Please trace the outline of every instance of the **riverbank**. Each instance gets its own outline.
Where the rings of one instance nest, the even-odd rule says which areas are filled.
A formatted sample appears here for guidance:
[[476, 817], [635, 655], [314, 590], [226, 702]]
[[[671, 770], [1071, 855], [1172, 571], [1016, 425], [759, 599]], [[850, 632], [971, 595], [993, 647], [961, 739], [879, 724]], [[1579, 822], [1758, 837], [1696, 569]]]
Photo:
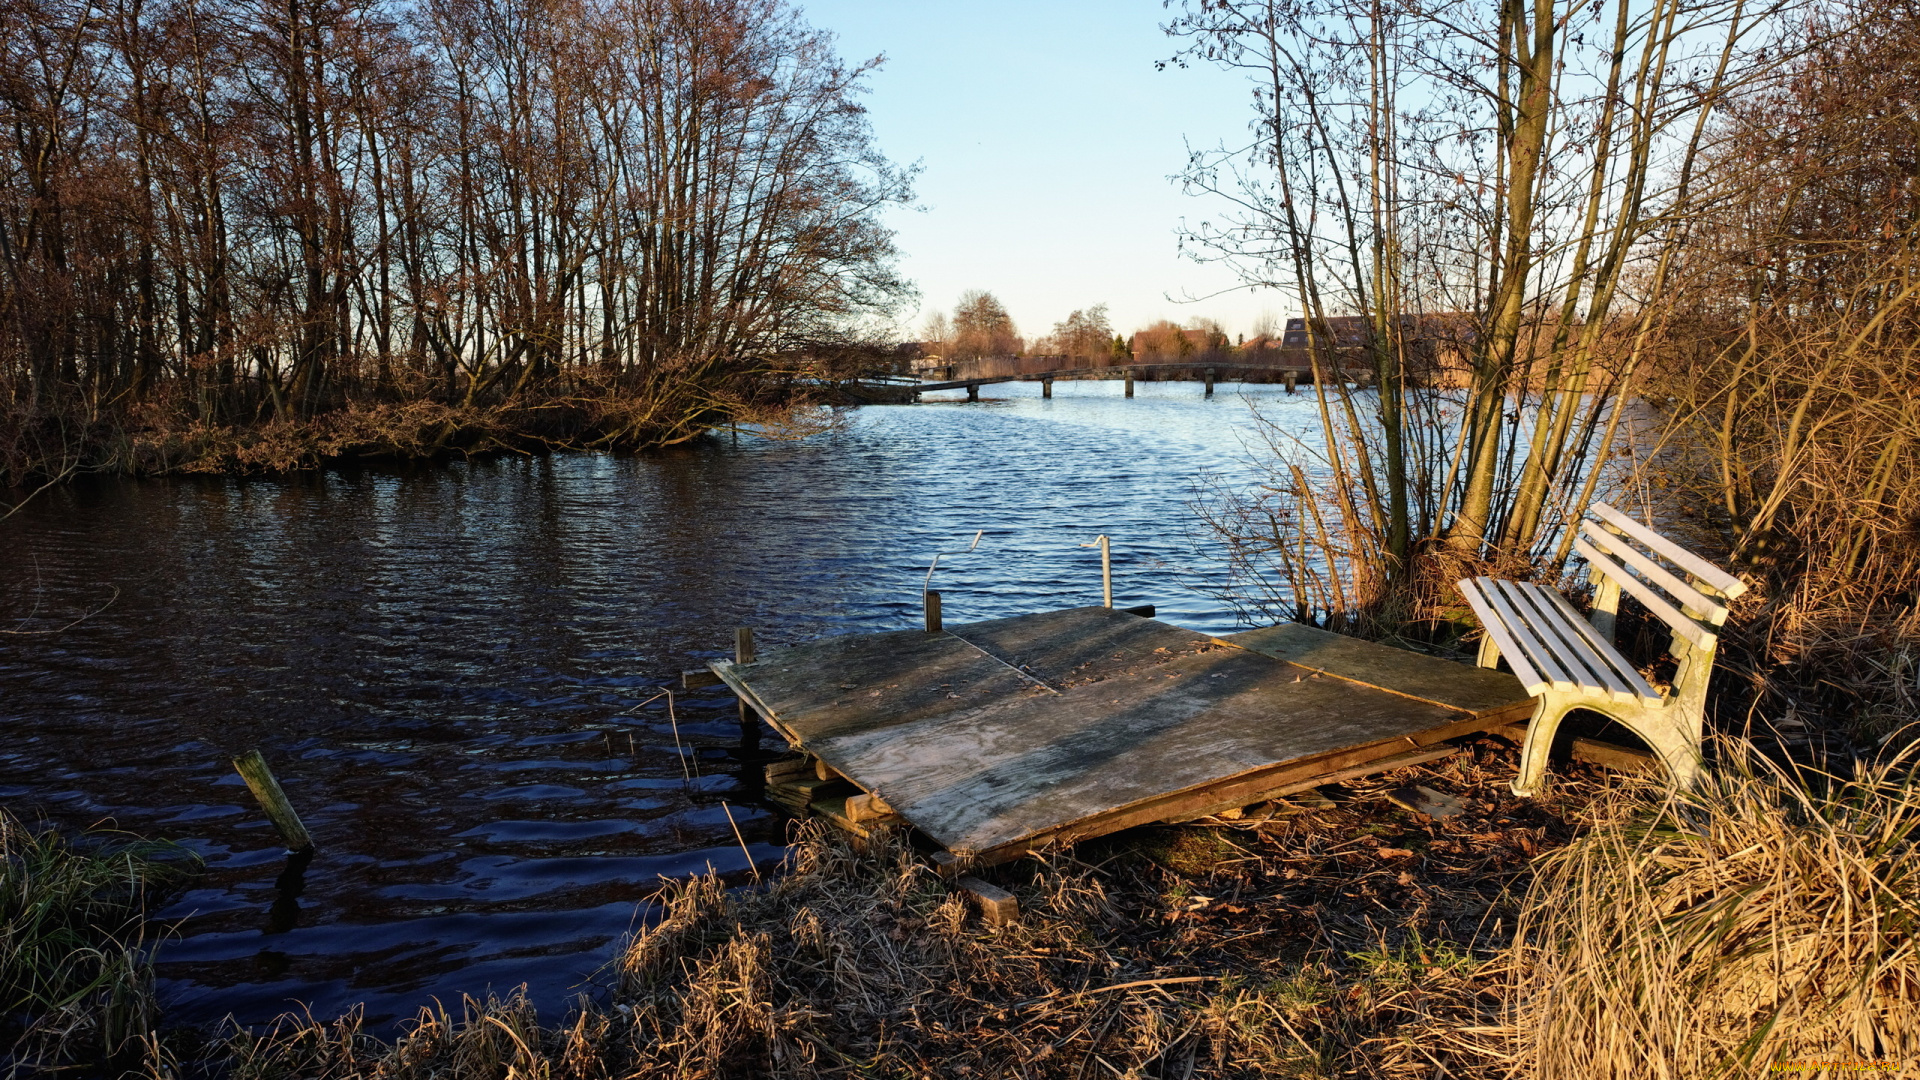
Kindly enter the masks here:
[[[1490, 736], [1444, 765], [1347, 784], [1259, 819], [1144, 829], [991, 872], [1022, 903], [1019, 923], [988, 928], [913, 854], [890, 839], [860, 854], [813, 823], [801, 828], [783, 870], [760, 886], [727, 889], [712, 875], [672, 882], [654, 897], [650, 924], [619, 948], [578, 1008], [559, 1016], [517, 995], [426, 1006], [398, 1038], [381, 1038], [352, 1013], [337, 1019], [289, 1016], [272, 1026], [222, 1034], [128, 1032], [143, 1076], [214, 1066], [233, 1077], [732, 1077], [902, 1076], [1504, 1077], [1762, 1075], [1783, 1064], [1849, 1060], [1894, 1076], [1920, 1065], [1920, 962], [1913, 939], [1920, 856], [1904, 839], [1920, 822], [1912, 754], [1860, 769], [1848, 780], [1771, 764], [1742, 744], [1723, 745], [1720, 772], [1698, 799], [1674, 806], [1657, 785], [1568, 766], [1542, 800], [1508, 795], [1515, 752]], [[1455, 793], [1465, 813], [1437, 820], [1395, 808], [1383, 793], [1414, 778]], [[1803, 1075], [1840, 1075], [1848, 1070], [1815, 1065]]]
[[154, 400], [112, 410], [74, 406], [0, 415], [0, 488], [30, 488], [92, 474], [154, 477], [180, 475], [282, 476], [344, 463], [429, 461], [499, 454], [657, 449], [685, 443], [718, 428], [743, 428], [776, 437], [797, 437], [829, 431], [837, 422], [826, 395], [784, 379], [746, 385], [737, 381], [710, 387], [688, 385], [646, 390], [583, 384], [569, 392], [517, 396], [501, 403], [444, 402], [425, 396], [356, 399], [319, 412], [297, 414], [260, 402], [249, 419], [219, 419], [179, 402]]

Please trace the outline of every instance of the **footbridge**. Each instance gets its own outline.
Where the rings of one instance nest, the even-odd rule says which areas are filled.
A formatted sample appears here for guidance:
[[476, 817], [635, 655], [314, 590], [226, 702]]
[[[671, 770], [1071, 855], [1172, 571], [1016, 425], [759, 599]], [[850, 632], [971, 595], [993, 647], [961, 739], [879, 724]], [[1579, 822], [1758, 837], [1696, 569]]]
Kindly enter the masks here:
[[[1124, 380], [1126, 397], [1133, 397], [1136, 377], [1157, 376], [1156, 381], [1203, 381], [1205, 395], [1213, 395], [1217, 377], [1256, 372], [1277, 376], [1291, 394], [1299, 383], [1314, 381], [1311, 365], [1237, 364], [1210, 361], [1136, 364], [1103, 368], [1071, 368], [1015, 374], [988, 375], [932, 381], [920, 381], [899, 377], [888, 379], [883, 383], [888, 389], [905, 392], [914, 397], [927, 392], [966, 389], [969, 401], [978, 401], [980, 386], [1019, 381], [1042, 383], [1044, 397], [1052, 397], [1052, 385], [1055, 381]], [[1361, 385], [1370, 381], [1371, 372], [1347, 371], [1344, 377]], [[1191, 375], [1189, 380], [1165, 380], [1163, 375], [1174, 372]]]

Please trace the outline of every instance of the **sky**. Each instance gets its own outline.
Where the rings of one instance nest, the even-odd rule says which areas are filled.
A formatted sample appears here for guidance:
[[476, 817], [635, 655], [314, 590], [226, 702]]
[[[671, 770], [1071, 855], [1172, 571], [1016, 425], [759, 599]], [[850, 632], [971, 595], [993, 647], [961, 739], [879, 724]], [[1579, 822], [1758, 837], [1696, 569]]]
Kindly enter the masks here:
[[920, 310], [903, 318], [905, 332], [917, 332], [926, 311], [951, 311], [964, 289], [984, 288], [1000, 298], [1030, 341], [1078, 308], [1107, 303], [1115, 330], [1126, 334], [1156, 319], [1215, 318], [1232, 334], [1247, 334], [1263, 311], [1282, 317], [1291, 309], [1284, 295], [1237, 290], [1238, 278], [1224, 266], [1198, 264], [1179, 253], [1178, 228], [1220, 216], [1226, 205], [1216, 198], [1184, 195], [1174, 177], [1186, 162], [1188, 149], [1244, 142], [1252, 116], [1250, 88], [1239, 75], [1206, 66], [1154, 68], [1179, 46], [1159, 29], [1172, 14], [1154, 0], [797, 0], [810, 23], [836, 33], [842, 57], [851, 63], [884, 54], [865, 100], [879, 148], [897, 163], [921, 163], [916, 209], [891, 212], [904, 271], [921, 289]]

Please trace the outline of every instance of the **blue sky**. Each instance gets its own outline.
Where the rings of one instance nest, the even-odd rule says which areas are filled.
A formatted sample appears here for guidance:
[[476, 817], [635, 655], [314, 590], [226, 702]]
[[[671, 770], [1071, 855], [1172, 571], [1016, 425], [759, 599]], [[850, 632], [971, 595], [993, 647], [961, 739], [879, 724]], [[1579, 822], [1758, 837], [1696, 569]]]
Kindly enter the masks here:
[[1284, 296], [1239, 291], [1189, 304], [1170, 299], [1229, 290], [1237, 279], [1223, 267], [1199, 265], [1179, 255], [1176, 230], [1183, 218], [1196, 222], [1224, 209], [1218, 202], [1184, 195], [1172, 179], [1186, 160], [1187, 147], [1245, 140], [1251, 91], [1238, 76], [1209, 67], [1154, 69], [1177, 45], [1159, 30], [1169, 14], [1157, 0], [941, 0], [798, 0], [810, 23], [835, 33], [847, 61], [886, 54], [866, 100], [880, 147], [895, 161], [925, 166], [917, 188], [922, 211], [892, 214], [907, 273], [923, 291], [922, 309], [951, 310], [961, 290], [984, 287], [1001, 297], [1028, 338], [1045, 332], [1075, 308], [1107, 302], [1115, 328], [1125, 333], [1158, 318], [1216, 317], [1230, 333], [1246, 333], [1263, 309], [1282, 316], [1289, 308]]

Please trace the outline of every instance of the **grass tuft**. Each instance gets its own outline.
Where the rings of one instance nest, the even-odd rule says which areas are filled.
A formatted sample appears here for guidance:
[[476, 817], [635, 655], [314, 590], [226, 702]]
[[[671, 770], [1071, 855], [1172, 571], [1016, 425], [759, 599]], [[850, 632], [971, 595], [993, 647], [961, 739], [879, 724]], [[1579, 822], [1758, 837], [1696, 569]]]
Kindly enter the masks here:
[[1807, 1076], [1806, 1063], [1848, 1061], [1878, 1071], [1920, 1066], [1920, 787], [1920, 743], [1852, 767], [1845, 777], [1767, 758], [1745, 742], [1727, 743], [1715, 772], [1696, 792], [1676, 797], [1647, 782], [1622, 784], [1595, 806], [1597, 828], [1541, 861], [1518, 930], [1527, 967], [1516, 991], [1524, 1056], [1536, 1080], [1607, 1080], [1614, 1077], [1702, 1078], [1758, 1076], [1785, 1066]]
[[34, 830], [0, 809], [0, 1071], [98, 1070], [144, 1057], [156, 1016], [150, 967], [146, 953], [145, 912], [155, 892], [178, 880], [191, 860], [177, 846], [137, 840], [104, 830], [87, 833], [76, 847], [53, 830]]

